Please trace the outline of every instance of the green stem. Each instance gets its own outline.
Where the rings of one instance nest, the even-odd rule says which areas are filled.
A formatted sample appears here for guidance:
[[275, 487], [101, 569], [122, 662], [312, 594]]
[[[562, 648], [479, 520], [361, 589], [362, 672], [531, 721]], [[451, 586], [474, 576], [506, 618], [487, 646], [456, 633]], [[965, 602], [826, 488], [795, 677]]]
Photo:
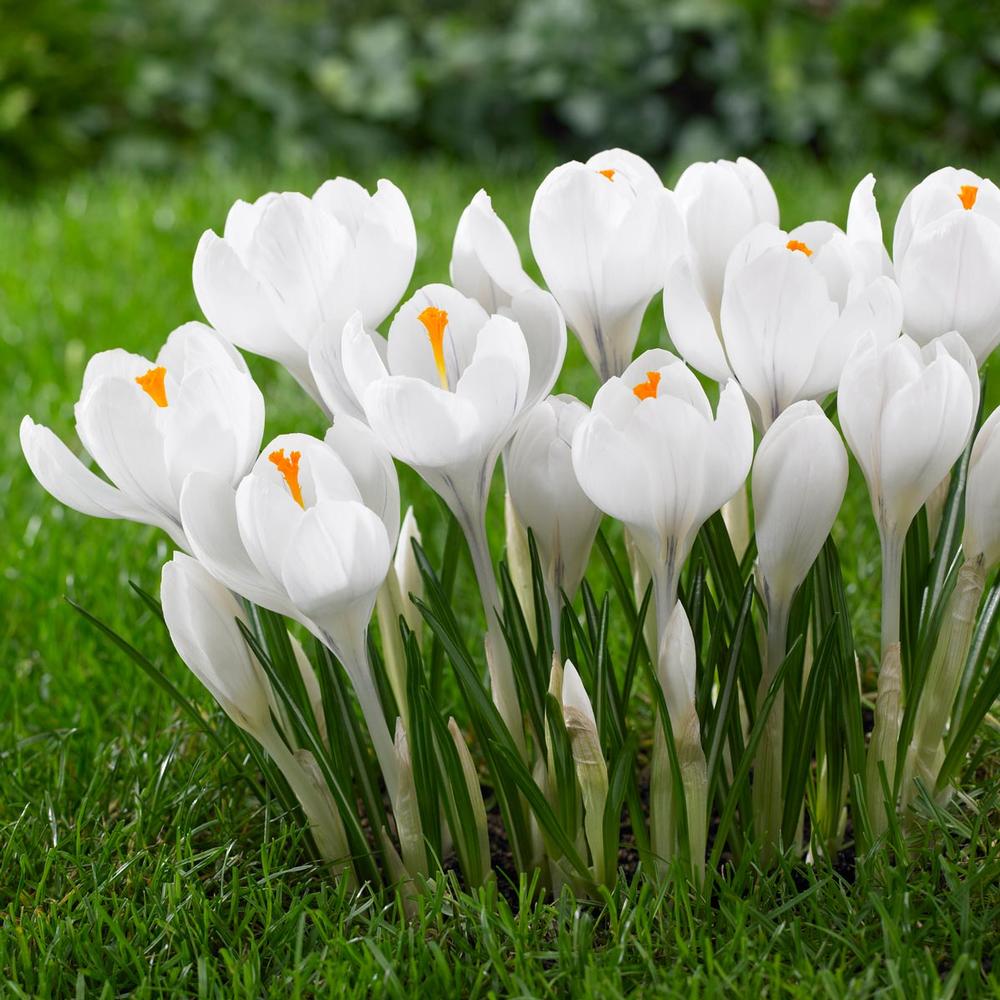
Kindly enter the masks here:
[[[761, 843], [763, 863], [769, 864], [781, 847], [781, 826], [783, 814], [783, 728], [784, 696], [780, 693], [773, 703], [764, 728], [756, 757], [752, 792], [754, 814]], [[788, 602], [777, 600], [768, 612], [767, 645], [764, 668], [758, 690], [758, 711], [763, 703], [785, 655], [788, 623]]]
[[873, 833], [877, 836], [885, 832], [888, 826], [888, 817], [879, 766], [883, 764], [892, 794], [895, 778], [898, 739], [902, 718], [902, 675], [900, 645], [900, 594], [904, 532], [883, 528], [881, 535], [882, 570], [881, 645], [881, 660], [877, 687], [874, 723], [868, 754], [866, 781], [868, 801]]

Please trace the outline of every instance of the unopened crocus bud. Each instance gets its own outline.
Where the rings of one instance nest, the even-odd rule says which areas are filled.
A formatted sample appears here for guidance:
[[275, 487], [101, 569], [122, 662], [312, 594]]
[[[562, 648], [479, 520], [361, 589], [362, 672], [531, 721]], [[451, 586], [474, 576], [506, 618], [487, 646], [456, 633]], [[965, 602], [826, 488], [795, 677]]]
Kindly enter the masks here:
[[[668, 709], [684, 794], [688, 828], [688, 848], [694, 876], [699, 880], [703, 876], [707, 835], [707, 763], [702, 745], [695, 699], [696, 669], [696, 651], [693, 633], [683, 605], [678, 602], [672, 611], [658, 651], [657, 675]], [[651, 830], [654, 854], [661, 876], [678, 850], [677, 803], [674, 791], [674, 780], [662, 720], [658, 720], [655, 731], [650, 793]]]
[[402, 720], [397, 718], [394, 744], [398, 765], [398, 792], [393, 803], [393, 815], [400, 844], [403, 862], [410, 876], [427, 873], [427, 854], [424, 842], [412, 762], [406, 733]]
[[[846, 490], [848, 467], [846, 450], [834, 426], [815, 401], [802, 401], [786, 409], [767, 431], [757, 451], [752, 476], [759, 567], [767, 610], [767, 651], [758, 692], [758, 709], [763, 703], [786, 653], [787, 621], [792, 598], [804, 580], [830, 532]], [[773, 701], [758, 749], [754, 773], [754, 814], [767, 859], [780, 842], [783, 803], [782, 790], [783, 698], [781, 694]]]
[[543, 400], [526, 417], [508, 448], [504, 466], [511, 498], [521, 522], [533, 533], [545, 577], [554, 643], [558, 649], [560, 612], [563, 592], [572, 600], [580, 585], [602, 514], [581, 489], [573, 468], [572, 453], [573, 434], [590, 410], [571, 395], [555, 395]]
[[448, 727], [457, 751], [473, 812], [478, 844], [479, 864], [478, 876], [475, 872], [468, 873], [473, 885], [483, 884], [492, 876], [491, 855], [486, 810], [478, 774], [466, 741], [455, 719], [450, 717]]
[[1000, 562], [1000, 409], [996, 409], [987, 419], [978, 433], [972, 448], [967, 478], [963, 548], [966, 559], [980, 563], [986, 573]]
[[598, 883], [609, 885], [614, 873], [609, 868], [605, 847], [603, 824], [608, 788], [608, 775], [591, 702], [576, 668], [570, 661], [566, 661], [562, 685], [562, 706], [565, 725], [570, 737], [573, 756], [584, 805], [584, 828], [593, 863], [595, 879]]
[[275, 762], [302, 806], [321, 854], [340, 869], [348, 853], [342, 822], [314, 772], [289, 750], [272, 717], [273, 696], [263, 670], [251, 654], [237, 623], [246, 619], [236, 599], [195, 560], [178, 552], [163, 568], [161, 588], [163, 615], [172, 641], [183, 661], [205, 686], [234, 723], [255, 738]]
[[412, 543], [421, 544], [421, 533], [412, 506], [408, 506], [400, 530], [393, 565], [400, 596], [400, 611], [410, 629], [416, 636], [419, 642], [422, 636], [422, 617], [418, 609], [411, 599], [411, 595], [419, 599], [423, 597], [423, 580], [418, 567]]
[[959, 456], [971, 431], [978, 394], [978, 383], [968, 347], [960, 337], [953, 335], [939, 339], [922, 349], [906, 335], [882, 347], [870, 338], [858, 345], [844, 369], [838, 396], [838, 411], [847, 441], [864, 473], [871, 496], [873, 509], [881, 527], [904, 530]]
[[836, 429], [815, 401], [800, 401], [784, 411], [765, 434], [758, 448], [752, 470], [752, 490], [759, 561], [769, 607], [787, 606], [808, 572], [829, 534], [844, 497], [848, 475], [847, 453]]
[[161, 597], [165, 621], [172, 641], [182, 660], [209, 691], [235, 724], [259, 740], [274, 727], [270, 715], [271, 701], [268, 682], [260, 666], [252, 656], [236, 622], [246, 622], [242, 609], [229, 591], [215, 580], [197, 561], [178, 552], [164, 567], [162, 572]]
[[912, 520], [967, 446], [978, 404], [979, 386], [974, 357], [961, 337], [952, 332], [921, 348], [907, 335], [881, 347], [870, 337], [859, 344], [845, 365], [838, 396], [838, 411], [844, 435], [865, 476], [880, 535], [882, 551], [882, 623], [881, 660], [874, 726], [867, 771], [869, 807], [874, 832], [882, 833], [888, 825], [879, 767], [882, 763], [891, 780], [895, 773], [899, 721], [901, 717], [899, 670], [900, 650], [900, 591], [903, 543]]

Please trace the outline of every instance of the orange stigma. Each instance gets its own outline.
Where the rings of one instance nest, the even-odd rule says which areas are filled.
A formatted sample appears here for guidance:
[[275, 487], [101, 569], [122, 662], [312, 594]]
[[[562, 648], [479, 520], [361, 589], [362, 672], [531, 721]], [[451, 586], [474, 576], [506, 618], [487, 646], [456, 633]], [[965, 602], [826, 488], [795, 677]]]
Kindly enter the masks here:
[[968, 211], [972, 209], [976, 201], [978, 193], [978, 186], [972, 185], [961, 185], [959, 190], [958, 197], [961, 202], [964, 209]]
[[149, 370], [134, 380], [141, 388], [154, 402], [159, 408], [166, 408], [168, 404], [165, 388], [166, 369], [160, 365]]
[[426, 329], [432, 347], [434, 358], [442, 388], [448, 389], [447, 369], [444, 354], [444, 335], [448, 320], [448, 312], [433, 306], [428, 306], [417, 317]]
[[799, 240], [791, 239], [786, 244], [786, 248], [791, 251], [800, 251], [807, 257], [811, 257], [813, 253], [812, 249], [805, 243]]
[[284, 479], [295, 502], [304, 509], [305, 505], [303, 499], [299, 479], [299, 466], [302, 452], [292, 451], [287, 459], [284, 449], [278, 449], [268, 454], [268, 459], [276, 468]]
[[659, 371], [647, 371], [647, 381], [638, 384], [633, 389], [634, 395], [640, 400], [653, 399], [657, 398], [658, 392], [658, 386], [661, 379], [661, 375]]
[[613, 181], [616, 170], [611, 168], [600, 170], [599, 169], [598, 173], [608, 179], [609, 181]]

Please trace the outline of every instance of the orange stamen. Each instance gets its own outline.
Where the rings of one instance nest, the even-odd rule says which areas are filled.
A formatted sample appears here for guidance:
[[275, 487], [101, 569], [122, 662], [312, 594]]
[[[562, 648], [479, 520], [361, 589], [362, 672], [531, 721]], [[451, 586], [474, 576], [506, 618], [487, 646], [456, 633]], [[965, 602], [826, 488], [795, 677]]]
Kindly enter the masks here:
[[806, 257], [811, 257], [813, 253], [812, 249], [805, 243], [799, 240], [791, 239], [786, 244], [786, 248], [791, 251], [799, 251], [805, 254]]
[[600, 170], [599, 169], [598, 173], [603, 176], [607, 178], [609, 181], [613, 181], [616, 170], [611, 168]]
[[428, 306], [417, 317], [426, 329], [432, 347], [434, 358], [442, 388], [448, 389], [447, 369], [444, 354], [444, 335], [448, 320], [448, 312], [433, 306]]
[[647, 381], [640, 383], [633, 388], [633, 392], [639, 400], [653, 399], [657, 398], [659, 384], [661, 379], [661, 375], [659, 371], [647, 371]]
[[972, 185], [961, 185], [959, 190], [958, 197], [962, 204], [964, 209], [968, 210], [972, 209], [976, 201], [978, 193], [978, 186]]
[[159, 366], [150, 369], [144, 374], [135, 378], [135, 382], [145, 391], [159, 408], [166, 408], [168, 404], [165, 388], [166, 368]]
[[301, 456], [301, 452], [293, 450], [288, 458], [286, 458], [284, 449], [278, 449], [268, 454], [268, 459], [277, 469], [284, 479], [295, 502], [304, 509], [305, 505], [303, 499], [299, 479], [299, 467]]

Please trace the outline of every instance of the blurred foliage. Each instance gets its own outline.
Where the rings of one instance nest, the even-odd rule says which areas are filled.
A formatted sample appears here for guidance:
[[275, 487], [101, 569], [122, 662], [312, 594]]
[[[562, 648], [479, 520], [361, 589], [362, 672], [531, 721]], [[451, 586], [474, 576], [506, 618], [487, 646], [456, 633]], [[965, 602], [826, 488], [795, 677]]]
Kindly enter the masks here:
[[100, 160], [169, 170], [187, 151], [288, 161], [335, 152], [342, 157], [362, 159], [400, 152], [434, 150], [473, 160], [527, 160], [548, 146], [572, 156], [619, 143], [651, 157], [723, 155], [774, 144], [809, 148], [823, 156], [870, 154], [918, 165], [945, 145], [954, 158], [983, 151], [1000, 125], [1000, 8], [996, 0], [940, 0], [913, 3], [888, 0], [476, 0], [464, 3], [399, 0], [0, 0], [0, 173], [27, 181]]

